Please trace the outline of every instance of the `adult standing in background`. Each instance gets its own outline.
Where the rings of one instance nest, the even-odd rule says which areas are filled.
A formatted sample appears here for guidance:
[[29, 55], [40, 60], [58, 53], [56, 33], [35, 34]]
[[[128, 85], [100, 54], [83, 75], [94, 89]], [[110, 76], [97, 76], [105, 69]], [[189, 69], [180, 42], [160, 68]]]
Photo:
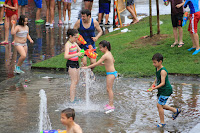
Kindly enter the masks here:
[[[182, 28], [183, 14], [183, 6], [182, 6], [179, 8], [178, 8], [175, 6], [183, 2], [182, 0], [168, 0], [168, 1], [164, 3], [167, 6], [169, 3], [170, 1], [171, 5], [171, 19], [173, 28], [173, 32], [175, 40], [175, 42], [170, 46], [173, 47], [177, 45], [179, 46], [177, 47], [182, 47], [184, 45], [183, 40], [183, 32]], [[178, 40], [178, 36], [177, 29], [179, 32], [179, 42]]]
[[[93, 48], [96, 49], [95, 44], [95, 43], [102, 34], [103, 33], [101, 28], [100, 28], [99, 24], [95, 19], [91, 18], [91, 12], [87, 9], [83, 9], [81, 12], [81, 19], [77, 20], [77, 21], [74, 26], [74, 29], [78, 29], [80, 34], [81, 34], [87, 43], [88, 44], [83, 45], [82, 43], [80, 46], [81, 49], [87, 50], [89, 45], [92, 45]], [[87, 56], [85, 56], [81, 59], [82, 63], [82, 66], [87, 66]], [[95, 63], [96, 61], [96, 59], [92, 59], [92, 57], [90, 60], [91, 64]], [[98, 33], [95, 37], [95, 30], [99, 31], [98, 32]]]

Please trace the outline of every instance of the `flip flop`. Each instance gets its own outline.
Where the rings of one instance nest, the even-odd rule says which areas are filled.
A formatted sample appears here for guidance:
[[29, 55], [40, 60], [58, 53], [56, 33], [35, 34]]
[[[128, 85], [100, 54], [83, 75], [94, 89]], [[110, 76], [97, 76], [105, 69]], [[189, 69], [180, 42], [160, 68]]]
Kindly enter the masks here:
[[175, 120], [178, 116], [181, 111], [182, 110], [177, 108], [177, 112], [172, 114], [172, 119]]
[[174, 46], [178, 45], [178, 43], [174, 43], [170, 46], [172, 47], [176, 47]]
[[159, 125], [158, 123], [156, 127], [161, 128], [165, 127], [167, 125], [165, 124], [159, 123]]
[[0, 43], [1, 45], [10, 44], [8, 42], [2, 42]]
[[185, 44], [183, 43], [179, 44], [178, 45], [179, 48], [183, 46]]

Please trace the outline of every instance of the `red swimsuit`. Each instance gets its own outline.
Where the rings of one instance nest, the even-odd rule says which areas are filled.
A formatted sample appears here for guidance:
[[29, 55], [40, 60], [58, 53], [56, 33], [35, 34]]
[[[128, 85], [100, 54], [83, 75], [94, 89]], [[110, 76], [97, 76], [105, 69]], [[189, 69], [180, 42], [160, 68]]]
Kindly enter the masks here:
[[[18, 10], [13, 10], [9, 8], [6, 8], [5, 13], [6, 11], [6, 16], [9, 17], [10, 17], [16, 14], [18, 17]], [[18, 0], [13, 0], [13, 4], [12, 6], [11, 0], [6, 0], [5, 3], [6, 4], [10, 6], [14, 7], [16, 3], [18, 6]]]

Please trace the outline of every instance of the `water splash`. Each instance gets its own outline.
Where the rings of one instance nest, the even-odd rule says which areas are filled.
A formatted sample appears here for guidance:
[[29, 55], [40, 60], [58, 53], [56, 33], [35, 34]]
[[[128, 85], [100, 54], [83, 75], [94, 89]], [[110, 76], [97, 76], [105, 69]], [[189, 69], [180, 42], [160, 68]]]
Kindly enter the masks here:
[[50, 130], [52, 129], [50, 120], [49, 116], [47, 112], [47, 98], [44, 90], [42, 88], [39, 93], [40, 99], [39, 114], [39, 132], [43, 131], [44, 130]]

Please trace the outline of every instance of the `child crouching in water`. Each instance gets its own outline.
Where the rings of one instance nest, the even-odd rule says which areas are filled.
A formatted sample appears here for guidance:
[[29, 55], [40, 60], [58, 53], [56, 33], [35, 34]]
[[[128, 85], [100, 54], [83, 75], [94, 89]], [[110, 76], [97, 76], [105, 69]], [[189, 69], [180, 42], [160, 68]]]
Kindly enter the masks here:
[[115, 108], [113, 104], [113, 100], [114, 96], [112, 88], [113, 86], [114, 81], [117, 76], [117, 71], [115, 70], [114, 63], [115, 61], [113, 56], [111, 52], [110, 53], [111, 49], [111, 46], [109, 42], [105, 40], [104, 40], [99, 43], [99, 47], [100, 51], [104, 53], [104, 55], [95, 63], [86, 67], [81, 67], [84, 68], [93, 68], [98, 65], [104, 65], [106, 70], [106, 75], [107, 73], [106, 80], [107, 90], [109, 98], [109, 104], [105, 105], [105, 108], [103, 108], [107, 111], [105, 112], [109, 111], [113, 112]]
[[80, 126], [74, 122], [75, 117], [75, 113], [74, 109], [68, 108], [66, 109], [64, 109], [61, 113], [61, 120], [62, 124], [66, 126], [67, 133], [82, 133], [82, 130]]
[[172, 119], [175, 120], [181, 111], [181, 109], [171, 107], [167, 105], [166, 104], [167, 100], [173, 92], [172, 87], [168, 79], [168, 72], [164, 66], [162, 64], [163, 60], [163, 56], [159, 53], [156, 53], [152, 58], [153, 64], [156, 68], [156, 78], [152, 86], [156, 86], [154, 87], [152, 87], [151, 91], [158, 89], [158, 95], [157, 93], [158, 99], [157, 107], [158, 109], [160, 119], [160, 123], [156, 126], [159, 127], [164, 127], [166, 125], [164, 121], [164, 109], [167, 110], [169, 110], [173, 112]]

